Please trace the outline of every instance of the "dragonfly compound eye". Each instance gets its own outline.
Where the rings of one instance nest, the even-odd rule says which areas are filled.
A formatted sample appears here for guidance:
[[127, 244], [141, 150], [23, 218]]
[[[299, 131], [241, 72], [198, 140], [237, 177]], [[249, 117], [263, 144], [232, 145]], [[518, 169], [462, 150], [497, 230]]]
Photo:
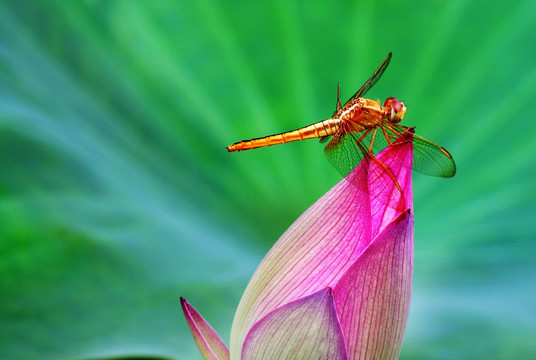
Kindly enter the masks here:
[[403, 104], [399, 101], [397, 99], [393, 99], [392, 104], [392, 108], [394, 109], [395, 113], [397, 113], [401, 112], [403, 108]]
[[404, 116], [406, 112], [406, 108], [404, 104], [397, 99], [392, 97], [386, 99], [384, 104], [384, 108], [387, 114], [389, 121], [397, 123], [401, 121]]

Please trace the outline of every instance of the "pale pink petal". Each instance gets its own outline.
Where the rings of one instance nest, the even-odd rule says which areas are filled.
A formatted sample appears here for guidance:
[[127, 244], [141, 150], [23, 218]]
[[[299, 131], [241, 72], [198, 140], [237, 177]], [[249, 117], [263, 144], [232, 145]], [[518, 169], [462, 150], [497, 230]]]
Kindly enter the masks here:
[[339, 281], [333, 289], [333, 295], [337, 312], [346, 341], [349, 359], [394, 359], [398, 358], [409, 313], [413, 267], [413, 217], [409, 210], [402, 214], [393, 222], [376, 238], [355, 263]]
[[347, 358], [344, 340], [334, 306], [332, 294], [330, 289], [326, 289], [286, 305], [269, 313], [253, 326], [244, 343], [242, 353], [242, 359], [332, 359], [343, 360]]
[[230, 359], [229, 350], [214, 330], [204, 319], [185, 299], [181, 297], [181, 305], [187, 321], [196, 343], [202, 355], [205, 360], [226, 360]]
[[352, 173], [347, 180], [343, 180], [314, 204], [285, 232], [263, 260], [250, 282], [240, 302], [233, 324], [231, 335], [231, 352], [233, 359], [239, 359], [242, 345], [252, 326], [274, 309], [327, 288], [335, 286], [375, 237], [399, 215], [412, 207], [411, 182], [412, 152], [411, 134], [407, 134], [378, 155], [378, 159], [390, 167], [404, 193], [402, 197], [391, 175], [375, 162], [362, 162]]

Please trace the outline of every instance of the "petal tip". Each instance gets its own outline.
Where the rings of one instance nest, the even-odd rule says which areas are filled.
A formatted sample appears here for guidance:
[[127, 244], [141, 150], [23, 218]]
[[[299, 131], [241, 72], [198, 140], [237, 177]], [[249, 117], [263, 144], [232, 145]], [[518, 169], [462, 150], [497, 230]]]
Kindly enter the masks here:
[[219, 360], [228, 360], [230, 357], [229, 350], [225, 344], [206, 320], [188, 303], [184, 297], [180, 297], [181, 306], [188, 325], [196, 343], [204, 359]]

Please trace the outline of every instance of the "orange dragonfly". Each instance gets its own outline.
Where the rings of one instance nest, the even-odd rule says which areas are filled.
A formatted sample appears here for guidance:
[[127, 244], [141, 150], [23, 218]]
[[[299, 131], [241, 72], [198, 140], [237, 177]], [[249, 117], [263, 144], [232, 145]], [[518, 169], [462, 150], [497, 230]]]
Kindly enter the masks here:
[[[227, 147], [228, 152], [240, 151], [290, 142], [314, 138], [320, 138], [320, 142], [324, 142], [331, 138], [325, 149], [325, 154], [334, 167], [344, 176], [348, 175], [364, 158], [375, 161], [384, 168], [388, 168], [375, 158], [375, 154], [392, 143], [406, 131], [413, 132], [413, 128], [399, 125], [406, 112], [405, 104], [393, 97], [387, 98], [382, 106], [379, 101], [368, 99], [363, 97], [378, 81], [386, 69], [393, 53], [389, 53], [386, 58], [368, 81], [342, 106], [340, 100], [340, 85], [338, 89], [336, 109], [331, 118], [291, 131], [249, 140], [244, 140], [233, 144]], [[456, 167], [453, 158], [447, 150], [440, 146], [415, 134], [412, 134], [413, 144], [413, 169], [424, 174], [442, 177], [453, 177], [456, 171]], [[393, 175], [390, 175], [395, 182], [397, 187], [400, 188]]]

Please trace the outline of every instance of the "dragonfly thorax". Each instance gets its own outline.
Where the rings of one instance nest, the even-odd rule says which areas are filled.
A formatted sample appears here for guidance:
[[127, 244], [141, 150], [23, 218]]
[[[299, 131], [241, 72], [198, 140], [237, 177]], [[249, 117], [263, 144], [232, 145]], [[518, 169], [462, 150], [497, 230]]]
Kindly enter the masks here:
[[383, 108], [388, 120], [391, 122], [396, 123], [400, 122], [403, 118], [406, 112], [406, 107], [404, 103], [393, 97], [390, 97], [385, 100]]

